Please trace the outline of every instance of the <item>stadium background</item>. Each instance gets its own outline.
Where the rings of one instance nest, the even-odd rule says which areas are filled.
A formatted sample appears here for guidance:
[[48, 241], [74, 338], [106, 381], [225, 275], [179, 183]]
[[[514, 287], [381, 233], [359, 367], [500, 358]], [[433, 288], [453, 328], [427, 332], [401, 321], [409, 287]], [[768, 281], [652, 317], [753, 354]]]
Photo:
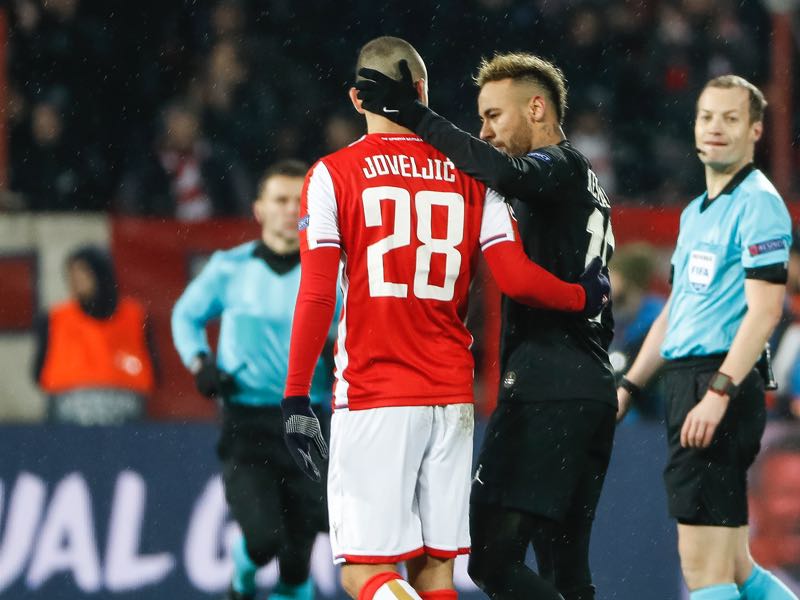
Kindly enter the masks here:
[[[765, 139], [758, 147], [757, 163], [770, 174], [797, 219], [799, 103], [794, 99], [798, 75], [798, 15], [796, 3], [722, 0], [579, 1], [443, 0], [432, 2], [290, 2], [286, 0], [125, 1], [119, 0], [16, 0], [0, 4], [0, 417], [6, 424], [0, 426], [0, 598], [211, 598], [225, 587], [230, 564], [225, 541], [231, 536], [213, 456], [214, 406], [198, 396], [171, 346], [167, 316], [177, 296], [210, 251], [255, 237], [257, 230], [247, 217], [255, 182], [266, 165], [279, 158], [298, 157], [310, 161], [357, 138], [364, 131], [345, 98], [358, 46], [376, 35], [395, 34], [414, 42], [429, 64], [432, 106], [468, 130], [477, 130], [471, 76], [480, 57], [498, 50], [526, 49], [554, 59], [565, 71], [571, 88], [566, 134], [588, 155], [614, 203], [614, 227], [619, 248], [638, 240], [650, 242], [661, 262], [651, 285], [663, 294], [681, 206], [703, 189], [702, 170], [694, 155], [691, 125], [694, 99], [706, 78], [733, 71], [763, 87], [770, 102]], [[61, 264], [69, 251], [89, 240], [108, 247], [113, 254], [122, 292], [143, 299], [154, 320], [162, 377], [143, 424], [116, 429], [58, 427], [42, 423], [45, 400], [29, 378], [35, 315], [66, 296]], [[641, 419], [621, 426], [593, 542], [593, 562], [602, 599], [678, 599], [682, 595], [672, 524], [666, 519], [660, 473], [665, 447], [658, 420]], [[219, 167], [219, 181], [208, 181], [208, 211], [190, 220], [174, 202], [157, 203], [151, 164], [175, 141], [170, 116], [177, 110], [191, 119], [191, 142], [201, 156]], [[484, 278], [471, 312], [479, 368], [475, 392], [483, 415], [491, 409], [497, 377], [495, 360], [498, 301], [492, 282]], [[340, 595], [322, 536], [315, 554], [314, 573], [324, 597]], [[798, 430], [797, 420], [774, 420], [770, 430]], [[474, 592], [461, 564], [458, 580], [465, 597]]]

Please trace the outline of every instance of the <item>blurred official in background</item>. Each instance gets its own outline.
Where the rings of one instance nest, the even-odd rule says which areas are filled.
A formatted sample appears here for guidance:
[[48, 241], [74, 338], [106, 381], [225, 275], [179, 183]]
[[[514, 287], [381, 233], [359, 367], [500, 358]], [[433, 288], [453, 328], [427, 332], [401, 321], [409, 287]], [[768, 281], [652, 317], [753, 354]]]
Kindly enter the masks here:
[[105, 251], [93, 246], [84, 246], [72, 253], [66, 260], [66, 275], [71, 298], [55, 306], [37, 320], [37, 345], [33, 367], [33, 378], [49, 398], [48, 410], [50, 421], [82, 425], [110, 425], [139, 420], [144, 414], [146, 398], [153, 390], [155, 382], [155, 359], [147, 336], [148, 329], [145, 309], [139, 301], [128, 297], [119, 298], [111, 257]]
[[[176, 303], [172, 318], [173, 339], [182, 360], [194, 376], [199, 393], [222, 400], [222, 429], [218, 447], [227, 502], [244, 535], [233, 547], [234, 573], [227, 599], [250, 600], [256, 596], [255, 573], [277, 555], [281, 579], [269, 598], [305, 600], [313, 598], [313, 583], [309, 577], [309, 560], [317, 532], [328, 529], [324, 489], [297, 470], [284, 444], [280, 403], [286, 378], [292, 319], [300, 278], [298, 227], [299, 202], [307, 165], [291, 159], [274, 164], [265, 174], [252, 211], [262, 227], [262, 238], [225, 251], [216, 252]], [[330, 401], [333, 370], [318, 361], [311, 397], [318, 406]], [[205, 329], [208, 322], [219, 317], [221, 322], [216, 358], [208, 344]], [[324, 415], [330, 411], [326, 408], [316, 410]]]
[[652, 326], [633, 365], [618, 388], [619, 416], [624, 416], [632, 400], [661, 366], [665, 366], [664, 383], [666, 400], [669, 455], [664, 475], [670, 515], [678, 521], [679, 552], [683, 574], [693, 600], [784, 600], [797, 598], [770, 573], [753, 563], [748, 546], [747, 470], [757, 455], [766, 420], [764, 389], [770, 374], [755, 367], [782, 314], [792, 223], [782, 198], [764, 174], [753, 165], [755, 143], [761, 138], [766, 101], [761, 91], [742, 77], [727, 75], [708, 81], [698, 100], [695, 127], [695, 142], [700, 160], [705, 166], [707, 191], [692, 201], [682, 213], [677, 244], [672, 260], [672, 291], [669, 301]]

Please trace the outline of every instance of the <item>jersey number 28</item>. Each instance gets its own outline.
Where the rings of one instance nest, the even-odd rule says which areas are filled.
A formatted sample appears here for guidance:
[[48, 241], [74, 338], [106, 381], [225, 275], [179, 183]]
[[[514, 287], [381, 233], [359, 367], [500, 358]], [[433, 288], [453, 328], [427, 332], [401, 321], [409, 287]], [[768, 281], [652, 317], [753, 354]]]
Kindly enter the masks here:
[[[464, 199], [461, 194], [449, 192], [421, 191], [414, 194], [414, 209], [416, 213], [416, 236], [421, 244], [416, 251], [416, 265], [412, 291], [417, 298], [448, 301], [453, 299], [456, 280], [460, 271], [462, 257], [456, 247], [464, 240]], [[411, 244], [411, 195], [406, 189], [390, 186], [366, 188], [362, 194], [366, 227], [378, 227], [383, 225], [380, 202], [392, 200], [395, 204], [394, 228], [391, 234], [367, 247], [367, 262], [370, 297], [395, 297], [404, 298], [408, 296], [408, 287], [406, 283], [386, 282], [384, 271], [384, 254]], [[433, 205], [448, 209], [446, 238], [432, 238], [432, 217]], [[445, 271], [443, 284], [438, 286], [428, 282], [433, 254], [445, 254]]]

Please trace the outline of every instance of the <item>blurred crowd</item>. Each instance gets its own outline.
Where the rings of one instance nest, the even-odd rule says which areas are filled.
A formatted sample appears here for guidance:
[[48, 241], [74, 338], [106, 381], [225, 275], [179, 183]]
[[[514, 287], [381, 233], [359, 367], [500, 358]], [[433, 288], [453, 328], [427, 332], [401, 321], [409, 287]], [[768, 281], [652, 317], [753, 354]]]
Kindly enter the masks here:
[[[32, 211], [103, 211], [195, 221], [222, 216], [249, 215], [257, 181], [269, 163], [294, 156], [310, 162], [355, 140], [364, 131], [345, 94], [353, 80], [353, 60], [361, 43], [384, 33], [406, 37], [422, 51], [429, 67], [432, 106], [468, 130], [478, 130], [472, 75], [480, 59], [494, 51], [524, 49], [552, 58], [565, 70], [570, 88], [566, 133], [590, 158], [605, 188], [619, 198], [653, 203], [684, 202], [703, 188], [702, 171], [695, 156], [690, 124], [697, 91], [709, 77], [734, 71], [763, 86], [768, 70], [770, 17], [761, 3], [724, 0], [577, 0], [568, 2], [501, 0], [384, 1], [378, 6], [364, 0], [343, 4], [281, 0], [187, 0], [126, 2], [122, 0], [13, 0], [9, 5], [9, 107], [11, 204]], [[611, 265], [617, 326], [611, 357], [622, 375], [662, 307], [668, 257], [645, 243], [619, 248]], [[781, 394], [773, 400], [774, 415], [800, 418], [800, 244], [793, 249], [786, 317], [773, 342]], [[661, 418], [659, 386], [653, 385], [636, 411], [642, 418]]]
[[762, 3], [727, 0], [468, 0], [410, 1], [292, 2], [288, 0], [141, 0], [11, 0], [9, 12], [9, 109], [11, 194], [0, 205], [37, 211], [96, 210], [194, 220], [247, 213], [256, 182], [268, 163], [294, 156], [311, 161], [356, 139], [364, 130], [346, 98], [358, 47], [375, 36], [389, 34], [406, 38], [420, 49], [429, 66], [431, 106], [472, 132], [478, 129], [472, 76], [481, 57], [502, 50], [527, 50], [554, 59], [565, 70], [571, 90], [566, 132], [590, 158], [605, 188], [618, 198], [654, 203], [682, 201], [702, 188], [702, 173], [694, 155], [691, 127], [694, 99], [701, 84], [711, 77], [733, 71], [763, 86], [768, 74], [770, 18]]

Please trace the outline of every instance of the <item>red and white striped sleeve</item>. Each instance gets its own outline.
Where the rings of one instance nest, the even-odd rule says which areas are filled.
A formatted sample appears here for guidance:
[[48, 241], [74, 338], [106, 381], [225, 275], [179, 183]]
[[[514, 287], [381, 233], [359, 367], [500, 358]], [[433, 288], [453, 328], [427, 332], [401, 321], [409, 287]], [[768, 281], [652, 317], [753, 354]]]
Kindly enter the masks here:
[[482, 252], [496, 244], [506, 241], [514, 241], [518, 238], [510, 208], [502, 196], [490, 188], [486, 188], [479, 239]]
[[311, 250], [323, 247], [341, 247], [341, 238], [338, 220], [338, 210], [335, 190], [333, 180], [329, 171], [324, 162], [318, 161], [308, 174], [301, 202], [301, 216], [299, 224], [299, 228], [301, 235], [301, 249]]
[[308, 396], [314, 370], [324, 345], [335, 312], [337, 279], [340, 256], [340, 234], [338, 224], [336, 195], [330, 174], [324, 163], [320, 161], [312, 169], [307, 176], [301, 199], [301, 217], [298, 225], [301, 243], [301, 280], [293, 320], [285, 396]]

